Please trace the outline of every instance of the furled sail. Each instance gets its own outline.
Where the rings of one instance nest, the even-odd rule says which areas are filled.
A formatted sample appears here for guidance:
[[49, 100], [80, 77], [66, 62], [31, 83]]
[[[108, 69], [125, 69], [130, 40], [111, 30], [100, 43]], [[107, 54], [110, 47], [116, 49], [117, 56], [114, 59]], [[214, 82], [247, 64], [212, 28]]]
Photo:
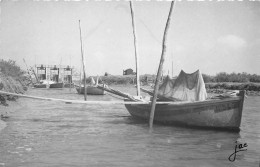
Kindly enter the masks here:
[[170, 79], [168, 75], [162, 84], [159, 89], [158, 95], [162, 97], [165, 97], [172, 100], [177, 101], [202, 101], [206, 99], [207, 98], [207, 94], [204, 81], [202, 75], [198, 69], [196, 72], [190, 74], [186, 73], [182, 70], [181, 71], [177, 78], [175, 79]]

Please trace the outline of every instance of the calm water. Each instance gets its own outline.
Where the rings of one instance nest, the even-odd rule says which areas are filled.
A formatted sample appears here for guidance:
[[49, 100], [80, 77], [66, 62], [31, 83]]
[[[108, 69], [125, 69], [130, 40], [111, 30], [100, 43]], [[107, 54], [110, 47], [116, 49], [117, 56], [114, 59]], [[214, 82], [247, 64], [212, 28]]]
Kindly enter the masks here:
[[[22, 166], [26, 167], [59, 166], [127, 166], [131, 167], [138, 166], [158, 166], [162, 167], [177, 166], [203, 166], [208, 167], [212, 166], [216, 167], [223, 166], [253, 166], [258, 167], [260, 160], [260, 97], [248, 97], [245, 101], [241, 131], [237, 133], [225, 132], [209, 130], [200, 130], [158, 125], [154, 126], [153, 132], [149, 132], [148, 124], [133, 120], [123, 105], [99, 105], [65, 104], [60, 102], [44, 101], [20, 98], [17, 104], [16, 110], [9, 113], [10, 117], [4, 120], [8, 125], [0, 133], [0, 166]], [[83, 96], [76, 94], [75, 90], [69, 91], [69, 89], [59, 90], [31, 89], [27, 93], [31, 95], [69, 99], [83, 99]], [[238, 152], [235, 162], [231, 162], [227, 159], [235, 150], [235, 141], [248, 144], [247, 151]], [[88, 96], [88, 100], [120, 100], [108, 95], [103, 96]], [[118, 89], [135, 94], [134, 88], [119, 87]]]

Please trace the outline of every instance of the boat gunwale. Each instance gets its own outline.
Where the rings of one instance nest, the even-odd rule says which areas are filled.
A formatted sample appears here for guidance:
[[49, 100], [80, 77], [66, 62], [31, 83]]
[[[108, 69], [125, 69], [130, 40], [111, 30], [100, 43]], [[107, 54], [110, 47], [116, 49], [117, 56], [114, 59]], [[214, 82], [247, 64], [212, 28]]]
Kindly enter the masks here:
[[[226, 102], [238, 102], [244, 99], [240, 96], [237, 97], [230, 97], [223, 99], [212, 99], [201, 101], [179, 101], [175, 102], [167, 101], [157, 101], [156, 104], [159, 105], [163, 105], [180, 106], [190, 106], [205, 105], [209, 105], [214, 104], [214, 105]], [[134, 102], [134, 101], [127, 99], [125, 99], [125, 101], [129, 101], [133, 102], [133, 104], [124, 104], [127, 105], [151, 105], [151, 101], [147, 102], [148, 103], [141, 104], [137, 102], [136, 103], [138, 104], [134, 104]]]

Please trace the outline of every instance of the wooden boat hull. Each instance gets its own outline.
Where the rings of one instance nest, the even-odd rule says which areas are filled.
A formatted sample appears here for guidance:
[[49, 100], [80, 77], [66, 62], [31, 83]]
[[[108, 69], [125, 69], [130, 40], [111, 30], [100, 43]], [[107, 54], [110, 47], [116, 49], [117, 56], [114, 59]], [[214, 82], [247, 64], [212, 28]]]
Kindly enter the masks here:
[[69, 84], [71, 83], [64, 83], [64, 88], [74, 88], [74, 83]]
[[35, 83], [34, 88], [47, 88], [47, 85], [45, 84], [36, 84]]
[[[105, 91], [96, 87], [92, 86], [87, 86], [87, 94], [90, 95], [104, 95], [105, 93]], [[79, 94], [84, 94], [84, 88], [77, 87], [76, 89]]]
[[50, 84], [49, 88], [63, 88], [64, 87], [64, 83], [53, 83], [55, 84]]
[[[244, 99], [244, 92], [242, 96], [234, 97], [223, 99], [217, 99], [198, 102], [179, 102], [168, 104], [157, 104], [155, 110], [154, 121], [159, 123], [180, 125], [193, 127], [214, 128], [232, 130], [239, 130], [241, 122], [243, 105]], [[125, 104], [126, 108], [133, 117], [148, 120], [150, 115], [151, 105], [149, 104]]]

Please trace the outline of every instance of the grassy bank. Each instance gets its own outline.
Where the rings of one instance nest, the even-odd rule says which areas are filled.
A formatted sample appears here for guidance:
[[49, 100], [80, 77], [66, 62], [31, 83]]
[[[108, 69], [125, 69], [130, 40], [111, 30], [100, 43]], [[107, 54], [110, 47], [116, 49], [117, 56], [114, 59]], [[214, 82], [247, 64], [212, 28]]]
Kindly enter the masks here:
[[256, 91], [260, 91], [260, 83], [250, 83], [252, 82], [244, 83], [237, 83], [229, 82], [225, 82], [223, 83], [206, 83], [206, 88], [209, 89], [222, 89], [235, 90], [239, 90]]
[[[0, 60], [0, 90], [3, 91], [15, 93], [24, 93], [25, 90], [27, 90], [26, 83], [27, 85], [28, 80], [26, 76], [24, 71], [20, 69], [20, 67], [16, 65], [15, 61], [9, 60], [10, 61]], [[0, 94], [0, 105], [4, 106], [8, 106], [8, 105], [7, 101], [11, 101], [10, 100], [14, 101], [18, 98], [17, 97]]]
[[214, 93], [223, 93], [230, 90], [246, 90], [246, 94], [248, 95], [255, 96], [260, 96], [260, 83], [254, 83], [250, 82], [244, 83], [224, 82], [225, 83], [207, 83], [205, 84], [207, 91], [207, 92]]

